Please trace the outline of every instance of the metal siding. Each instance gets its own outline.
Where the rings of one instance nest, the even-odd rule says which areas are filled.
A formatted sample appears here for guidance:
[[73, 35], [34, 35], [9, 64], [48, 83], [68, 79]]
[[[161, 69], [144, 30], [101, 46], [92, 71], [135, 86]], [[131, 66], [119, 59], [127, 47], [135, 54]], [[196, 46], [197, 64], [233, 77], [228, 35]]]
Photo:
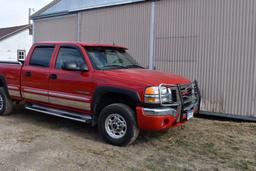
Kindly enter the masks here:
[[[256, 39], [252, 39], [250, 43], [252, 43], [253, 49], [250, 50], [250, 53], [253, 57], [254, 61], [251, 62], [252, 67], [254, 68], [254, 72], [253, 72], [249, 74], [253, 74], [253, 82], [252, 86], [253, 88], [252, 95], [253, 93], [252, 102], [252, 108], [251, 112], [253, 116], [256, 116], [256, 56], [255, 58], [256, 54], [255, 51], [256, 43]], [[255, 38], [256, 30], [256, 21], [254, 20], [252, 23], [251, 22], [253, 28], [250, 30], [255, 34], [253, 35]], [[255, 3], [251, 4], [254, 10], [252, 11], [254, 18], [255, 19], [256, 13], [256, 3], [254, 2]]]
[[[199, 81], [202, 94], [202, 109], [211, 112], [216, 112], [232, 114], [235, 116], [256, 116], [256, 60], [255, 56], [256, 34], [255, 30], [256, 24], [256, 2], [253, 0], [162, 0], [156, 1], [155, 42], [155, 64], [158, 69], [168, 72], [174, 72]], [[79, 36], [83, 42], [114, 43], [123, 45], [128, 47], [132, 55], [144, 66], [148, 66], [149, 52], [150, 30], [151, 2], [142, 3], [89, 10], [80, 12], [80, 19], [75, 15], [57, 17], [34, 21], [35, 27], [35, 41], [70, 40], [76, 40]], [[81, 29], [77, 28], [77, 21], [80, 21]], [[79, 29], [82, 35], [76, 34]]]
[[255, 110], [256, 82], [256, 73], [255, 68], [256, 64], [255, 55], [255, 17], [256, 19], [255, 8], [256, 2], [252, 0], [162, 0], [157, 2], [156, 31], [156, 48], [155, 53], [156, 59], [155, 63], [157, 68], [169, 72], [174, 72], [186, 76], [191, 79], [198, 79], [202, 93], [202, 109], [211, 112], [217, 112], [248, 116], [256, 116]]
[[50, 18], [37, 20], [34, 21], [35, 32], [34, 36], [34, 40], [35, 42], [42, 41], [61, 41], [76, 40], [77, 38], [77, 25], [78, 19], [77, 21], [77, 16], [76, 14], [74, 15], [69, 15], [57, 17]]
[[104, 8], [93, 10], [81, 12], [81, 41], [103, 43], [113, 43], [123, 45], [129, 48], [130, 54], [135, 57], [138, 62], [144, 66], [148, 66], [149, 46], [150, 25], [151, 3], [140, 3], [138, 4], [132, 4], [123, 6]]

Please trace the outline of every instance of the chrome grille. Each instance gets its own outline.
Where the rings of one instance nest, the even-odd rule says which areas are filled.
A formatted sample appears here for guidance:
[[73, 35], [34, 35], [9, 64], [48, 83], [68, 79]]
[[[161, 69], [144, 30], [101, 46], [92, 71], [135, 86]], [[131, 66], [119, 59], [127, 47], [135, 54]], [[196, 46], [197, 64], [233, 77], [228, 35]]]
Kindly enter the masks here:
[[195, 93], [195, 87], [196, 87], [194, 83], [186, 85], [180, 85], [180, 89], [181, 91], [180, 93], [182, 98], [183, 108], [184, 111], [192, 110], [195, 103], [196, 103], [197, 99], [198, 99], [196, 94]]

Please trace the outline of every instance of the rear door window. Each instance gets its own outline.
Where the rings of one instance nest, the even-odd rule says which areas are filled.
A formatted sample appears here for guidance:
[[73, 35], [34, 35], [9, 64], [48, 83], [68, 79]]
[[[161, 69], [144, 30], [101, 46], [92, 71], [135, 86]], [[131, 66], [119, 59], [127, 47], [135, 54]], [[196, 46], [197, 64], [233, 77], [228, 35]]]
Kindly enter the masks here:
[[53, 46], [38, 46], [40, 47], [36, 47], [33, 52], [32, 57], [31, 57], [29, 65], [43, 67], [49, 67], [50, 63], [54, 48]]

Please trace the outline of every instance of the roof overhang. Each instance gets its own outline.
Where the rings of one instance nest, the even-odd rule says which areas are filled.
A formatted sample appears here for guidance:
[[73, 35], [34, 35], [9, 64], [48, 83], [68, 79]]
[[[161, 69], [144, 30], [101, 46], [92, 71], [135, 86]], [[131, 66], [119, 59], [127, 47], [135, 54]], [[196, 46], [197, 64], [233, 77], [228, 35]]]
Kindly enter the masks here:
[[65, 15], [75, 13], [79, 11], [89, 10], [106, 7], [116, 6], [134, 3], [144, 2], [145, 1], [150, 1], [148, 0], [82, 0], [78, 1], [64, 0], [55, 0], [50, 3], [31, 16], [31, 19], [34, 20], [51, 17]]
[[7, 31], [6, 34], [5, 34], [1, 36], [0, 37], [0, 41], [1, 41], [14, 35], [18, 33], [27, 29], [31, 29], [32, 27], [33, 26], [29, 24], [27, 25], [20, 26], [5, 28], [1, 28], [0, 31], [3, 29], [7, 29], [11, 31]]

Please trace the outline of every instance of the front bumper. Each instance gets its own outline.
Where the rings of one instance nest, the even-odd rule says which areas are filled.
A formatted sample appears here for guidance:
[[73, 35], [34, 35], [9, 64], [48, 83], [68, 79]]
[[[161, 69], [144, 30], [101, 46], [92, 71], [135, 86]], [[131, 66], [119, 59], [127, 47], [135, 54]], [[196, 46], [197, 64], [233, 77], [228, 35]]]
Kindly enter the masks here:
[[[178, 85], [177, 86], [177, 93], [178, 99], [176, 103], [176, 107], [164, 105], [162, 105], [159, 107], [155, 108], [151, 108], [137, 107], [136, 109], [138, 124], [139, 128], [145, 130], [154, 130], [154, 131], [167, 129], [172, 127], [179, 126], [185, 123], [188, 119], [188, 113], [194, 112], [193, 113], [195, 114], [199, 112], [200, 108], [200, 98], [201, 100], [199, 89], [197, 83], [198, 82], [194, 82], [195, 88], [197, 89], [195, 93], [194, 89], [192, 95], [193, 97], [191, 101], [187, 100], [187, 95], [185, 99], [183, 95], [182, 94], [182, 86]], [[184, 99], [186, 100], [188, 101], [184, 101]]]
[[[187, 113], [183, 113], [182, 119], [178, 122], [177, 121], [177, 117], [180, 117], [180, 114], [176, 112], [174, 116], [174, 109], [167, 108], [151, 109], [141, 107], [137, 107], [136, 109], [137, 113], [137, 117], [138, 123], [139, 128], [144, 130], [159, 131], [159, 130], [170, 129], [168, 128], [179, 126], [183, 124], [187, 121]], [[196, 106], [192, 111], [194, 112], [192, 113], [196, 113], [198, 112], [198, 108]], [[157, 109], [159, 112], [156, 113]], [[166, 111], [166, 113], [163, 112]]]

